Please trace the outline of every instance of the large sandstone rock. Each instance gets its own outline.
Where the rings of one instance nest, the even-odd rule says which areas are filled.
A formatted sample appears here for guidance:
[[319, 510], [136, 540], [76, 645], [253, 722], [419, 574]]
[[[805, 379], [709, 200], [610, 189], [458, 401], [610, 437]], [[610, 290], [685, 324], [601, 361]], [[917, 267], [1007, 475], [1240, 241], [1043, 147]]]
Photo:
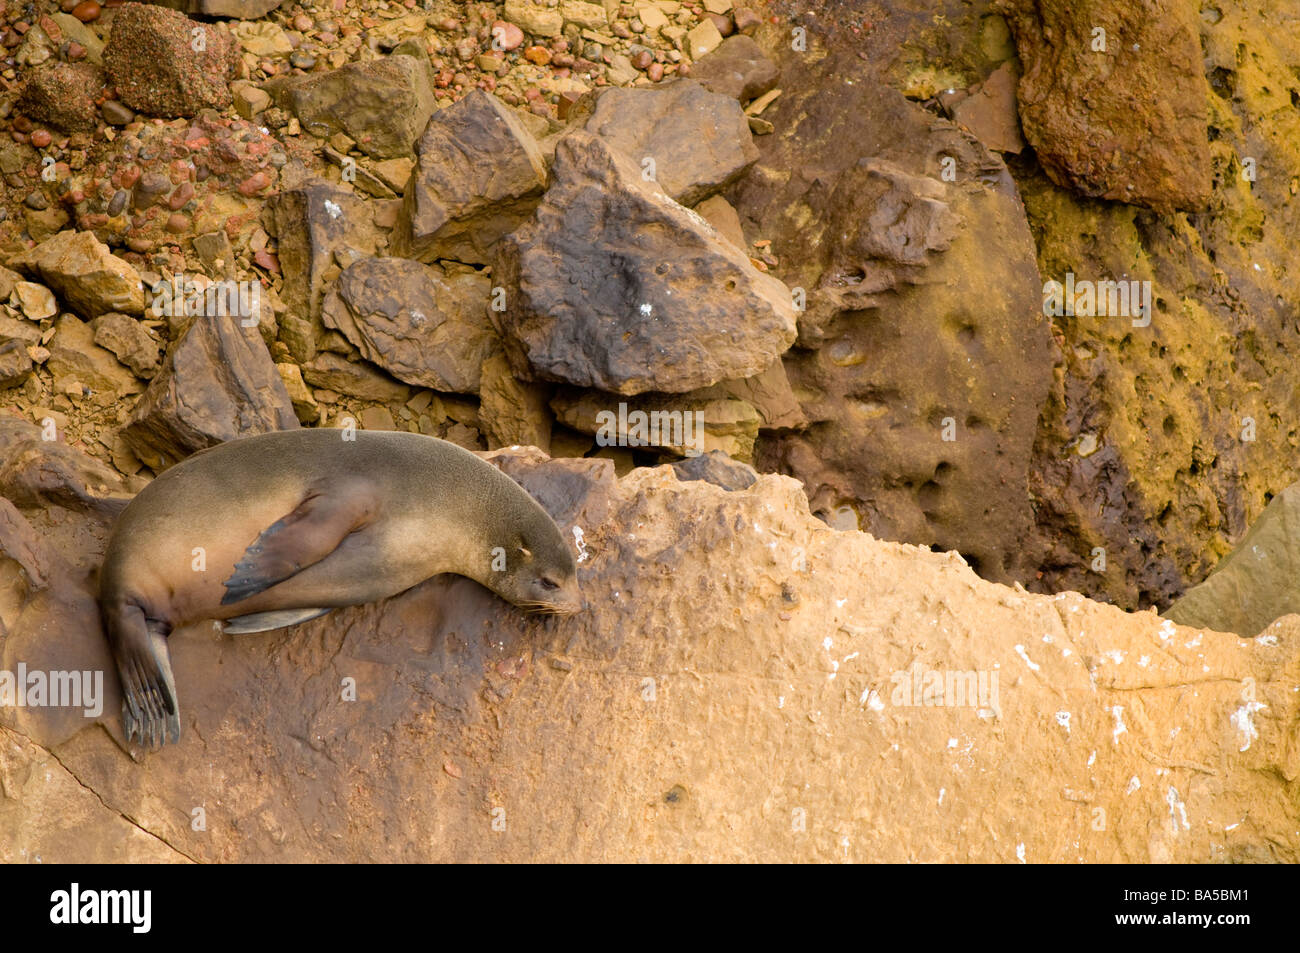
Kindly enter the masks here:
[[958, 550], [986, 577], [1006, 581], [1032, 578], [1040, 553], [1025, 544], [1035, 518], [1026, 491], [1040, 408], [1047, 399], [1055, 356], [1042, 305], [1033, 241], [1017, 191], [1002, 162], [965, 132], [876, 83], [869, 64], [847, 51], [809, 64], [777, 44], [774, 52], [809, 75], [765, 112], [777, 131], [758, 140], [763, 157], [735, 188], [733, 199], [749, 236], [771, 236], [777, 275], [806, 298], [796, 345], [782, 359], [809, 428], [761, 436], [755, 453], [758, 469], [792, 474], [805, 483], [815, 512], [837, 526], [860, 527], [882, 537]]
[[136, 455], [155, 471], [166, 468], [194, 452], [241, 435], [298, 428], [298, 421], [288, 394], [256, 327], [245, 327], [237, 317], [200, 316], [169, 351], [160, 370], [134, 409], [122, 433]]
[[343, 272], [323, 305], [322, 318], [325, 326], [339, 331], [359, 350], [363, 357], [406, 383], [456, 393], [477, 393], [482, 362], [497, 345], [488, 315], [491, 281], [475, 273], [447, 275], [439, 268], [397, 258], [374, 258], [358, 261]]
[[278, 102], [298, 117], [304, 130], [323, 139], [341, 131], [357, 142], [357, 148], [372, 158], [385, 159], [412, 155], [414, 145], [437, 106], [431, 69], [427, 57], [391, 55], [379, 59], [348, 64], [336, 70], [292, 78], [269, 87]]
[[590, 132], [598, 135], [634, 162], [638, 175], [654, 178], [668, 195], [684, 205], [694, 205], [737, 179], [759, 157], [745, 116], [738, 103], [729, 95], [712, 92], [693, 80], [680, 80], [651, 89], [608, 88], [593, 93], [594, 102], [582, 106], [591, 113], [575, 122]]
[[428, 262], [443, 258], [480, 263], [490, 262], [492, 250], [498, 240], [522, 224], [538, 203], [546, 182], [545, 162], [532, 135], [514, 112], [492, 95], [476, 89], [451, 106], [434, 114], [417, 143], [418, 163], [405, 189], [401, 215], [394, 236], [394, 253]]
[[1143, 205], [1162, 211], [1204, 209], [1212, 188], [1207, 103], [1210, 93], [1203, 69], [1196, 8], [1179, 0], [1157, 0], [1137, 6], [1102, 0], [1003, 0], [1024, 72], [1019, 84], [1020, 115], [1025, 135], [1049, 176], [1058, 184], [1089, 196]]
[[89, 320], [108, 311], [139, 315], [144, 311], [145, 297], [143, 284], [138, 273], [130, 264], [115, 256], [92, 233], [66, 230], [9, 260], [11, 267], [38, 278], [57, 292], [67, 305]]
[[630, 395], [650, 391], [682, 392], [763, 371], [794, 341], [794, 310], [789, 291], [780, 282], [755, 270], [747, 258], [698, 216], [673, 202], [651, 182], [643, 181], [635, 164], [597, 137], [575, 131], [558, 144], [552, 173], [554, 182], [532, 220], [503, 241], [494, 279], [507, 289], [506, 311], [494, 314], [513, 365], [522, 374]]
[[[833, 531], [812, 517], [796, 482], [770, 474], [736, 493], [657, 467], [615, 481], [608, 461], [549, 461], [535, 451], [493, 457], [551, 511], [576, 549], [587, 609], [570, 619], [526, 617], [469, 580], [441, 576], [381, 604], [342, 609], [298, 628], [231, 639], [199, 624], [169, 639], [185, 724], [182, 742], [138, 765], [121, 749], [116, 681], [110, 667], [103, 715], [37, 708], [0, 709], [0, 778], [24, 796], [0, 798], [0, 859], [62, 862], [140, 857], [208, 861], [538, 861], [1211, 862], [1300, 860], [1296, 796], [1300, 620], [1289, 617], [1258, 640], [1180, 627], [1147, 613], [1132, 615], [1073, 595], [1035, 596], [980, 580], [955, 556]], [[39, 565], [38, 582], [0, 585], [0, 617], [13, 620], [0, 651], [0, 668], [93, 669], [109, 665], [86, 577], [55, 564], [61, 554], [98, 553], [105, 527], [74, 510], [59, 513], [66, 530], [40, 538], [45, 510], [24, 511], [34, 531], [2, 533], [4, 582], [18, 579], [20, 562]], [[152, 848], [128, 839], [121, 817], [151, 837]], [[206, 808], [206, 831], [191, 828], [193, 807]], [[355, 680], [356, 701], [344, 700], [343, 679]], [[39, 638], [55, 622], [62, 639]]]
[[226, 109], [232, 102], [228, 82], [236, 76], [239, 64], [238, 45], [225, 26], [193, 21], [179, 12], [150, 4], [126, 3], [114, 13], [110, 35], [103, 53], [104, 68], [123, 103], [148, 115], [168, 117], [193, 116], [203, 108]]

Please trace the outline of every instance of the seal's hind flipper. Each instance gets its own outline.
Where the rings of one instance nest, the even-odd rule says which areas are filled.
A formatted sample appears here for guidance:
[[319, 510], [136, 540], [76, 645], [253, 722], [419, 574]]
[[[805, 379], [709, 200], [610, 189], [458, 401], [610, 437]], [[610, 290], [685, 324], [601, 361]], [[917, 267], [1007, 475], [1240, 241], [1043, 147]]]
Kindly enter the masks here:
[[224, 606], [235, 603], [269, 589], [329, 555], [351, 533], [362, 526], [370, 519], [374, 507], [372, 490], [359, 485], [312, 490], [294, 510], [265, 529], [247, 549], [224, 584], [227, 590], [221, 601]]
[[277, 629], [311, 620], [332, 611], [332, 608], [305, 608], [268, 611], [244, 615], [225, 620], [222, 624], [223, 633], [231, 634], [246, 634]]
[[147, 620], [140, 607], [132, 605], [105, 616], [123, 690], [122, 716], [127, 742], [135, 738], [155, 749], [167, 741], [178, 742], [180, 735], [179, 710], [167, 643], [170, 626], [156, 620]]

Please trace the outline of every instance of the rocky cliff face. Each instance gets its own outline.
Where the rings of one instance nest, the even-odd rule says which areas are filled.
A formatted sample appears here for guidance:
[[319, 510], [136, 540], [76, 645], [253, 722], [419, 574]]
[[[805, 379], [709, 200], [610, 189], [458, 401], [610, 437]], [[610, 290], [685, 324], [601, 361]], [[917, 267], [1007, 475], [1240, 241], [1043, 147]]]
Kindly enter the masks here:
[[1283, 0], [1219, 3], [1011, 0], [533, 2], [178, 0], [165, 6], [67, 1], [61, 10], [0, 6], [0, 430], [0, 672], [107, 669], [91, 592], [106, 530], [125, 497], [186, 455], [241, 434], [311, 425], [407, 430], [488, 453], [549, 506], [581, 552], [589, 610], [572, 620], [527, 620], [464, 580], [433, 580], [385, 604], [340, 611], [294, 630], [233, 640], [196, 629], [175, 635], [186, 742], [135, 762], [121, 745], [114, 696], [101, 714], [0, 704], [0, 855], [7, 859], [502, 859], [1295, 860], [1297, 638], [1291, 611], [1289, 494], [1203, 585], [1270, 500], [1293, 482], [1297, 282], [1287, 274], [1300, 224], [1300, 23]]
[[[185, 723], [181, 744], [133, 759], [122, 746], [113, 676], [102, 718], [35, 708], [5, 709], [0, 722], [0, 858], [6, 861], [373, 861], [484, 860], [747, 861], [1287, 861], [1300, 859], [1296, 827], [1300, 620], [1289, 616], [1254, 639], [1178, 626], [1149, 613], [1129, 614], [1070, 593], [1049, 598], [982, 581], [958, 557], [826, 528], [792, 479], [769, 475], [735, 491], [659, 466], [616, 479], [611, 462], [550, 460], [534, 449], [490, 455], [546, 505], [578, 547], [586, 611], [570, 619], [528, 619], [467, 579], [437, 578], [385, 603], [346, 609], [288, 631], [231, 638], [200, 625], [170, 639]], [[3, 669], [100, 669], [108, 663], [85, 579], [103, 539], [100, 495], [89, 460], [45, 453], [40, 469], [20, 466], [41, 441], [11, 430], [5, 449], [6, 492], [43, 506], [5, 507], [1, 540]]]

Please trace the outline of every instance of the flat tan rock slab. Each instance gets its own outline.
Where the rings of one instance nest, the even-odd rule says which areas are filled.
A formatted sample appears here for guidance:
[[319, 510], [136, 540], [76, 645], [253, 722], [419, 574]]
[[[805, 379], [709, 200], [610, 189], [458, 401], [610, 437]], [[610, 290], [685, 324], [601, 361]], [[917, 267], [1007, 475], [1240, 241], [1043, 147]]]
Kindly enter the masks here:
[[[0, 778], [42, 762], [46, 746], [78, 784], [50, 789], [37, 814], [6, 788], [0, 812], [0, 858], [40, 855], [46, 862], [101, 859], [119, 839], [118, 814], [178, 853], [200, 861], [787, 861], [1192, 862], [1300, 859], [1295, 778], [1300, 777], [1300, 619], [1288, 616], [1256, 640], [1177, 626], [1152, 614], [1128, 614], [1070, 593], [1040, 597], [979, 580], [957, 557], [829, 529], [811, 516], [796, 481], [770, 475], [735, 493], [702, 481], [679, 482], [668, 467], [640, 470], [616, 482], [607, 460], [548, 461], [538, 450], [504, 451], [494, 458], [554, 512], [577, 549], [587, 610], [567, 620], [526, 618], [468, 579], [437, 578], [383, 604], [345, 609], [295, 629], [233, 639], [198, 625], [171, 637], [185, 733], [180, 743], [134, 763], [108, 735], [121, 736], [113, 696], [98, 723], [70, 729], [31, 709], [0, 709]], [[15, 615], [16, 587], [5, 585], [0, 618], [11, 619], [0, 667], [47, 665], [52, 643], [32, 637], [51, 590], [74, 612], [78, 579], [55, 568]], [[91, 621], [81, 644], [59, 642], [59, 663], [96, 665], [104, 650]], [[205, 808], [207, 831], [191, 830], [193, 808]], [[88, 811], [87, 788], [103, 803]]]

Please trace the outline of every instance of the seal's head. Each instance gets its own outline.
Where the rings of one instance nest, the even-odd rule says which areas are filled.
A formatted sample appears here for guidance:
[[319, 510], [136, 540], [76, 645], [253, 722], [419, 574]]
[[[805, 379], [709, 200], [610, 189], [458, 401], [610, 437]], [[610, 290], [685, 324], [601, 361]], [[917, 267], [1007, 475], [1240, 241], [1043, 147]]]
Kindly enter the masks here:
[[489, 588], [508, 601], [528, 611], [569, 615], [580, 611], [582, 604], [572, 550], [549, 517], [518, 528], [507, 546], [497, 549], [493, 555], [493, 570], [486, 581]]

